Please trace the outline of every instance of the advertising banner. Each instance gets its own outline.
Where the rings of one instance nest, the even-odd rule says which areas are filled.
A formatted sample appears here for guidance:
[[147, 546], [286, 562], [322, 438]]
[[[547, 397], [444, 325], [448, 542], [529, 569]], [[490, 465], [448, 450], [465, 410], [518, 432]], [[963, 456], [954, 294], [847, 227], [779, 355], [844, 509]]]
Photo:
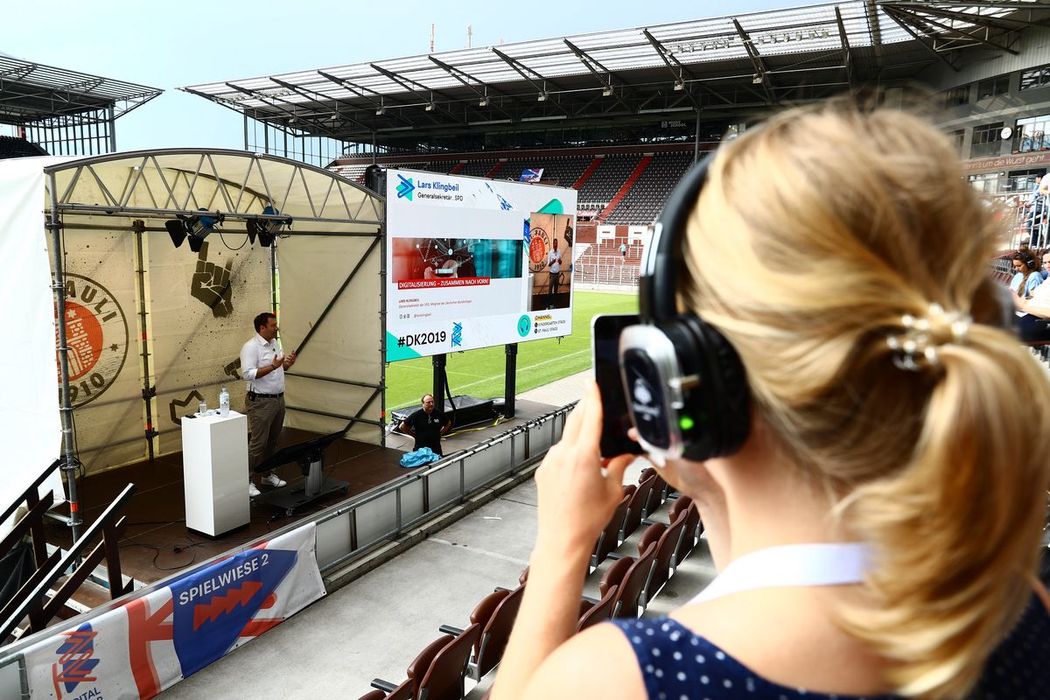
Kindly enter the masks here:
[[150, 698], [278, 624], [326, 594], [315, 556], [315, 527], [312, 523], [221, 561], [188, 572], [165, 587], [39, 642], [24, 653], [31, 698], [118, 700]]
[[575, 189], [402, 170], [387, 171], [387, 362], [571, 334], [572, 254], [577, 196]]

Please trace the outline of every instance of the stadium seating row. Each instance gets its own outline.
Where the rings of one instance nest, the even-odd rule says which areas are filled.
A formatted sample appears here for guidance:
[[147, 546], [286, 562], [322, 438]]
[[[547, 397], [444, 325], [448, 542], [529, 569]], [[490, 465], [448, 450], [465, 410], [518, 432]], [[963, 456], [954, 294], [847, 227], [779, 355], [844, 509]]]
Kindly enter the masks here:
[[[653, 469], [642, 472], [638, 485], [624, 486], [624, 497], [598, 539], [589, 565], [588, 584], [597, 586], [598, 597], [584, 596], [580, 603], [577, 632], [609, 619], [637, 617], [669, 580], [678, 566], [698, 543], [702, 530], [699, 513], [689, 498], [675, 495]], [[491, 682], [506, 647], [528, 580], [528, 568], [521, 573], [518, 587], [513, 590], [497, 589], [478, 602], [471, 614], [467, 628], [440, 626], [441, 636], [426, 646], [407, 667], [405, 680], [398, 685], [378, 678], [371, 681], [374, 690], [362, 696], [360, 700], [459, 700], [466, 693], [466, 679]], [[646, 521], [647, 517], [659, 513], [668, 517], [669, 523]], [[637, 548], [638, 556], [619, 556], [613, 551]], [[648, 525], [636, 541], [632, 537], [644, 522]], [[669, 501], [671, 506], [663, 513], [662, 506]]]

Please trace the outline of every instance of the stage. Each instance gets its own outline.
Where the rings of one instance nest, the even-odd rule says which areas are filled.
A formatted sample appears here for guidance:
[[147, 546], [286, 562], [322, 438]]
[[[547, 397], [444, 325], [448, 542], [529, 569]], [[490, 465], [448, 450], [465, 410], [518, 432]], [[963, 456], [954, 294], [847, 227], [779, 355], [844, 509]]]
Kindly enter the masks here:
[[[271, 531], [296, 521], [307, 520], [313, 513], [408, 475], [413, 471], [399, 466], [400, 457], [412, 447], [412, 438], [391, 433], [387, 448], [350, 440], [335, 441], [325, 454], [325, 475], [350, 483], [347, 495], [335, 494], [305, 506], [293, 516], [287, 518], [281, 510], [252, 501], [249, 526], [213, 539], [190, 531], [185, 526], [184, 492], [181, 453], [175, 453], [87, 476], [78, 481], [82, 516], [89, 525], [129, 482], [136, 484], [136, 491], [124, 512], [128, 524], [120, 541], [122, 573], [141, 584], [150, 584], [265, 535]], [[547, 404], [518, 399], [515, 418], [453, 434], [443, 441], [445, 455], [449, 456], [551, 411], [554, 407]], [[62, 523], [48, 519], [47, 537], [49, 543], [66, 549], [70, 544], [70, 529]], [[73, 598], [87, 607], [93, 607], [109, 599], [104, 590], [88, 584]], [[319, 434], [285, 427], [278, 447], [310, 440]], [[279, 476], [291, 483], [303, 478], [297, 464], [287, 464], [278, 469]], [[64, 506], [55, 511], [65, 514]]]

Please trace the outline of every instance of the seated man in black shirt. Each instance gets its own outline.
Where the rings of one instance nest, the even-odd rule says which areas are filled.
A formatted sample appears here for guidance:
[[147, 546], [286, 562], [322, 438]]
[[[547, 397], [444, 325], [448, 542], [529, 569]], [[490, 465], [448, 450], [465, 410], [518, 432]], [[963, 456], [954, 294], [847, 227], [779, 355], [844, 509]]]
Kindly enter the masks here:
[[427, 446], [437, 455], [442, 456], [440, 438], [451, 428], [451, 421], [444, 416], [440, 411], [436, 411], [434, 397], [430, 394], [425, 394], [422, 398], [422, 408], [413, 413], [399, 425], [399, 431], [412, 435], [415, 439], [413, 451]]

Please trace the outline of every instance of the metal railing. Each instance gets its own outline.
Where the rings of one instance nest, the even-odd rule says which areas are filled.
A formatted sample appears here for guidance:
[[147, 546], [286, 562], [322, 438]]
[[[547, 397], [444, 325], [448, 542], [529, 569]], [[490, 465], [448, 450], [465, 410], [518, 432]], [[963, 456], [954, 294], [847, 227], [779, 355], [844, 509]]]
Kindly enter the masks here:
[[[383, 544], [397, 540], [422, 524], [443, 515], [499, 482], [523, 472], [535, 464], [560, 437], [568, 413], [575, 404], [570, 404], [523, 424], [461, 452], [455, 453], [430, 466], [330, 507], [311, 516], [316, 525], [317, 558], [322, 574], [332, 572], [368, 555]], [[67, 629], [79, 626], [107, 612], [169, 585], [175, 579], [301, 527], [304, 523], [300, 520], [185, 570], [108, 602], [63, 623]], [[43, 638], [41, 634], [32, 634], [0, 649], [0, 697], [8, 697], [5, 678], [13, 677], [13, 668], [22, 663], [22, 652]], [[94, 531], [94, 525], [85, 536], [85, 541]]]

